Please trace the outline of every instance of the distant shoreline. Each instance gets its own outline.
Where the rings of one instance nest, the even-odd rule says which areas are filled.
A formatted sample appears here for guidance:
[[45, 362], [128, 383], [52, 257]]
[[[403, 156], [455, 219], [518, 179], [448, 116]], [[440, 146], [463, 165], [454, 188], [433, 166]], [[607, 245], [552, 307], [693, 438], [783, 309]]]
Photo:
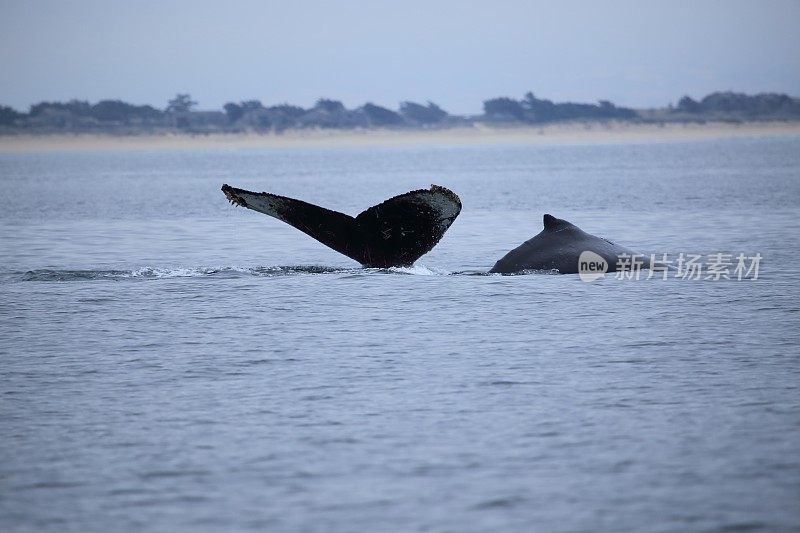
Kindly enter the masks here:
[[295, 129], [280, 134], [270, 133], [153, 134], [122, 135], [100, 134], [12, 134], [0, 136], [0, 153], [27, 152], [113, 150], [174, 150], [178, 149], [315, 148], [447, 145], [458, 146], [465, 145], [536, 144], [588, 144], [677, 141], [719, 138], [786, 136], [800, 136], [800, 121], [780, 121], [768, 122], [754, 121], [737, 123], [723, 122], [683, 123], [577, 122], [547, 124], [540, 126], [506, 126], [492, 127], [482, 125], [433, 129]]

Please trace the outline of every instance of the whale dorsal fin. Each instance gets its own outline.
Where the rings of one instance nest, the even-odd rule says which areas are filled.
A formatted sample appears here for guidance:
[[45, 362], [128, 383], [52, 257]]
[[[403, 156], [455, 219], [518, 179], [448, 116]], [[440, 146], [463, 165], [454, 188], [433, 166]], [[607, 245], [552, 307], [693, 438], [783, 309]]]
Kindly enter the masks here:
[[565, 220], [556, 218], [550, 214], [544, 214], [543, 221], [544, 229], [550, 231], [555, 231], [567, 228], [575, 225]]

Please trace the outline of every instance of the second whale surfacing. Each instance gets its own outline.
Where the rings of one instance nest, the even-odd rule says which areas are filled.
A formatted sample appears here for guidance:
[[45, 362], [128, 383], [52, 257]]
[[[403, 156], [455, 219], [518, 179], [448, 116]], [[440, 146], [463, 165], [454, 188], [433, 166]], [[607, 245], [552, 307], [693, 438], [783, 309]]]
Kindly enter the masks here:
[[642, 262], [641, 268], [650, 268], [650, 262], [648, 258], [604, 238], [587, 233], [568, 221], [557, 218], [549, 214], [543, 216], [544, 230], [508, 253], [496, 262], [490, 273], [510, 274], [527, 270], [540, 271], [557, 271], [562, 274], [574, 274], [580, 272], [581, 253], [592, 252], [604, 260], [609, 272], [617, 271], [620, 257], [635, 257]]
[[461, 202], [457, 195], [445, 187], [434, 185], [429, 189], [416, 190], [396, 196], [366, 210], [354, 217], [295, 199], [264, 192], [256, 193], [224, 184], [221, 190], [231, 203], [266, 214], [289, 224], [336, 251], [359, 262], [366, 267], [386, 268], [411, 265], [436, 245], [461, 211]]

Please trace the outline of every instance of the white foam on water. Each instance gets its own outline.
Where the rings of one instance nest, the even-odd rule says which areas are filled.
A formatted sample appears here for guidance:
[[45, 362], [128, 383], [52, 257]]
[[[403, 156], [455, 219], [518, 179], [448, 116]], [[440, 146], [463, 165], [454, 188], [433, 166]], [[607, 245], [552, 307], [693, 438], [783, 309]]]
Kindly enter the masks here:
[[196, 277], [211, 274], [219, 271], [219, 269], [203, 268], [170, 268], [148, 267], [143, 267], [130, 272], [130, 277], [135, 278], [140, 277], [160, 279], [184, 277]]
[[389, 272], [412, 275], [427, 276], [447, 276], [452, 274], [452, 272], [434, 267], [429, 267], [422, 265], [413, 265], [410, 267], [391, 267], [387, 269]]

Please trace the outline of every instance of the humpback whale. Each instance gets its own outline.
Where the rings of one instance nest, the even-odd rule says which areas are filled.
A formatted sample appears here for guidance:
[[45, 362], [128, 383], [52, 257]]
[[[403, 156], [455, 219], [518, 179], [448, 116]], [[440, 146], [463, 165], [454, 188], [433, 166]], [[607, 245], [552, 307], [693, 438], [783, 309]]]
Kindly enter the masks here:
[[231, 203], [274, 217], [296, 228], [329, 247], [357, 261], [366, 267], [385, 268], [395, 266], [409, 266], [436, 245], [461, 211], [461, 201], [455, 193], [444, 187], [433, 185], [428, 189], [417, 190], [396, 196], [366, 210], [354, 217], [295, 199], [264, 192], [257, 193], [223, 184], [222, 191]]
[[620, 256], [624, 254], [630, 257], [636, 256], [643, 263], [642, 268], [650, 268], [648, 258], [604, 238], [587, 233], [568, 221], [557, 218], [546, 213], [543, 218], [544, 230], [508, 253], [498, 261], [490, 271], [492, 273], [512, 273], [524, 270], [556, 270], [563, 274], [578, 273], [582, 254], [589, 251], [598, 256], [597, 261], [604, 260], [608, 270], [612, 272], [617, 270]]
[[[253, 192], [223, 184], [222, 191], [231, 203], [274, 217], [296, 228], [329, 247], [357, 261], [366, 267], [386, 268], [396, 266], [409, 266], [435, 246], [460, 213], [462, 207], [459, 197], [449, 189], [435, 185], [396, 196], [366, 210], [354, 217], [299, 200], [264, 192]], [[579, 273], [583, 262], [592, 267], [600, 265], [605, 273], [621, 269], [620, 257], [638, 258], [640, 268], [650, 268], [650, 260], [644, 256], [604, 238], [587, 233], [568, 221], [546, 214], [543, 218], [544, 229], [497, 261], [489, 273], [509, 274], [527, 270], [556, 271], [563, 274]]]

